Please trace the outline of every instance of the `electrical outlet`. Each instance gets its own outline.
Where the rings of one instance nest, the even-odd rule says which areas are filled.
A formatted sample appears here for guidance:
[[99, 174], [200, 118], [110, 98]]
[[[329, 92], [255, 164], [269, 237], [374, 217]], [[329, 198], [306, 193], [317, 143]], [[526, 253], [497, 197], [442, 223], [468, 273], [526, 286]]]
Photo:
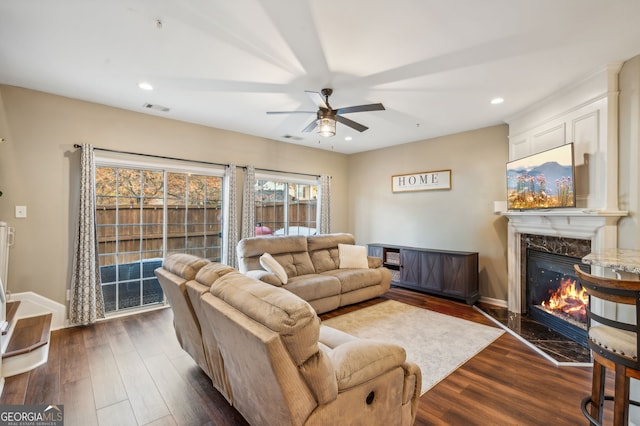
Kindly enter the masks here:
[[15, 206], [15, 217], [18, 218], [26, 218], [27, 216], [27, 207], [25, 206]]

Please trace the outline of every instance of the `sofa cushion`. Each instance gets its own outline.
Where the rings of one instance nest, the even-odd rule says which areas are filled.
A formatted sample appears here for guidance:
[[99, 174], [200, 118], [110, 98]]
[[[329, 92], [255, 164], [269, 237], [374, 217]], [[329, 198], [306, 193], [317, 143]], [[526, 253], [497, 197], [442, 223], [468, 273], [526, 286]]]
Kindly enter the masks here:
[[381, 269], [339, 269], [337, 270], [328, 271], [322, 274], [324, 276], [329, 276], [337, 278], [341, 284], [341, 293], [345, 293], [367, 287], [380, 284], [383, 279]]
[[338, 278], [329, 275], [321, 274], [310, 274], [297, 277], [290, 278], [288, 284], [282, 288], [284, 288], [305, 300], [310, 301], [333, 296], [340, 295], [343, 286]]
[[244, 314], [280, 335], [282, 340], [296, 365], [300, 366], [319, 351], [318, 344], [320, 321], [312, 307], [305, 301], [288, 291], [246, 276], [238, 272], [234, 272], [223, 276], [213, 283], [210, 291], [212, 295], [222, 300]]
[[336, 368], [336, 376], [338, 383], [338, 388], [342, 391], [365, 382], [403, 364], [406, 358], [406, 354], [405, 349], [397, 345], [365, 339], [357, 339], [338, 346], [327, 354]]
[[339, 268], [340, 263], [339, 259], [338, 244], [354, 244], [355, 242], [353, 235], [345, 233], [339, 233], [335, 234], [324, 234], [307, 237], [308, 241], [308, 246], [310, 258], [316, 273], [320, 273]]
[[207, 265], [200, 269], [194, 279], [199, 282], [199, 283], [208, 287], [220, 277], [232, 272], [237, 272], [237, 270], [227, 265], [215, 262], [214, 262]]
[[276, 254], [272, 254], [273, 258], [284, 268], [289, 279], [293, 277], [310, 274], [314, 274], [316, 272], [308, 252], [303, 252]]
[[307, 249], [307, 237], [303, 236], [272, 236], [270, 237], [255, 237], [242, 239], [238, 244], [237, 251], [240, 271], [245, 273], [251, 270], [264, 269], [260, 264], [260, 257], [265, 253], [269, 253], [285, 269], [286, 273], [289, 278], [300, 275], [316, 273]]
[[188, 281], [194, 279], [199, 270], [206, 265], [212, 263], [207, 259], [198, 257], [188, 254], [179, 253], [168, 256], [163, 263], [163, 268], [172, 273], [183, 278]]
[[238, 253], [245, 257], [253, 257], [260, 256], [264, 253], [271, 253], [272, 255], [284, 253], [299, 252], [303, 252], [308, 251], [307, 246], [307, 238], [304, 236], [271, 236], [267, 237], [261, 236], [256, 237], [244, 238], [238, 244], [237, 249]]
[[348, 342], [358, 339], [352, 335], [332, 327], [322, 324], [320, 328], [319, 347], [326, 352], [332, 350], [338, 346]]
[[338, 244], [355, 244], [355, 238], [352, 234], [344, 233], [336, 233], [332, 234], [324, 234], [312, 236], [307, 237], [307, 241], [308, 251], [312, 252], [323, 249], [337, 248]]
[[366, 247], [362, 246], [346, 244], [338, 244], [339, 260], [339, 268], [343, 269], [352, 268], [361, 268], [365, 269], [368, 268], [367, 250]]
[[310, 257], [316, 273], [320, 273], [339, 268], [339, 256], [337, 247], [333, 247], [335, 248], [320, 249], [310, 253]]
[[274, 274], [278, 277], [283, 284], [287, 284], [288, 277], [286, 272], [284, 268], [273, 258], [271, 254], [265, 253], [260, 256], [260, 264], [265, 270]]

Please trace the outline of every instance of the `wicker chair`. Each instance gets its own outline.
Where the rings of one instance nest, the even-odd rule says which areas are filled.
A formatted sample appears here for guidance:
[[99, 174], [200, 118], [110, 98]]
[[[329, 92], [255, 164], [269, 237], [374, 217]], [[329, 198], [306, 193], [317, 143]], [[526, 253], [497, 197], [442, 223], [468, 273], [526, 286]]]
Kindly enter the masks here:
[[[603, 317], [591, 311], [591, 299], [587, 310], [588, 320], [588, 339], [593, 359], [593, 374], [591, 395], [583, 399], [581, 406], [583, 414], [593, 425], [601, 425], [605, 400], [614, 401], [613, 425], [628, 425], [629, 404], [640, 406], [638, 402], [629, 399], [630, 378], [640, 379], [639, 343], [638, 334], [640, 330], [640, 281], [624, 280], [595, 276], [585, 272], [577, 265], [573, 265], [582, 287], [590, 297], [635, 306], [635, 325]], [[606, 368], [615, 372], [614, 396], [604, 395]]]

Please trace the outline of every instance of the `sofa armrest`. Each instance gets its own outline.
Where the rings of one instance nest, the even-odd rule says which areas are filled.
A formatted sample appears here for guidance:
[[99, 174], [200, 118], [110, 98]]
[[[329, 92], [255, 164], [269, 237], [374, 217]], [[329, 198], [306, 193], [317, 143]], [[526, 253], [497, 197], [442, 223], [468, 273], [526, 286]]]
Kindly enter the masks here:
[[404, 348], [393, 344], [362, 339], [355, 339], [335, 347], [328, 354], [334, 366], [339, 391], [345, 390], [366, 382], [394, 368], [403, 367], [405, 363], [406, 355]]
[[403, 405], [411, 402], [411, 408], [412, 418], [415, 419], [417, 408], [422, 387], [422, 377], [420, 368], [417, 364], [408, 361], [404, 363], [403, 368], [404, 368], [405, 376], [403, 391]]
[[278, 276], [270, 272], [263, 270], [250, 270], [245, 273], [245, 275], [259, 280], [277, 287], [281, 287], [283, 285], [282, 281], [278, 277]]
[[369, 269], [374, 269], [379, 267], [383, 265], [383, 260], [380, 258], [379, 257], [367, 256], [368, 264]]

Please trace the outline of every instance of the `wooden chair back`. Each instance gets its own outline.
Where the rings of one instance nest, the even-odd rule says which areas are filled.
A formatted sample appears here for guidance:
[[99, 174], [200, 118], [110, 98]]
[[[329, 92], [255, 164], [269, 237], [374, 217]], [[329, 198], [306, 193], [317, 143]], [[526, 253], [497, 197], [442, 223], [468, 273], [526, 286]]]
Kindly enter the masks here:
[[[596, 276], [582, 270], [579, 265], [574, 265], [575, 272], [581, 286], [589, 296], [589, 303], [587, 308], [588, 328], [591, 328], [593, 321], [603, 325], [635, 334], [636, 346], [636, 354], [640, 354], [640, 340], [638, 336], [640, 332], [640, 281], [632, 280], [626, 280]], [[592, 310], [592, 297], [617, 303], [635, 306], [635, 323], [629, 323], [599, 315]], [[594, 352], [615, 363], [620, 364], [636, 369], [640, 369], [640, 362], [637, 357], [633, 358], [629, 357], [597, 344], [590, 337], [589, 344]]]

